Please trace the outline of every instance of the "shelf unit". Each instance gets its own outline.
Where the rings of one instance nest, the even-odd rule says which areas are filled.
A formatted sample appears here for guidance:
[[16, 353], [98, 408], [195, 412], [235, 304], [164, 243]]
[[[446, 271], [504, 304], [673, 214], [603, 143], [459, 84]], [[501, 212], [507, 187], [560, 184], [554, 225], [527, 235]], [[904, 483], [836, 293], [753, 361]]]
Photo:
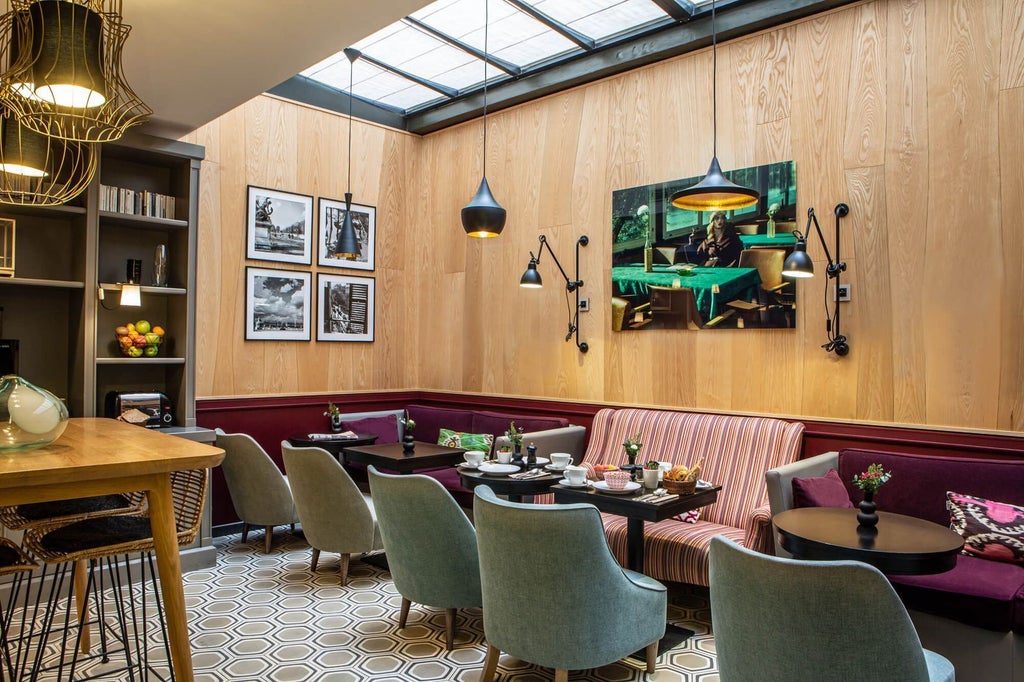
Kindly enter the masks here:
[[[111, 390], [167, 393], [173, 403], [177, 427], [195, 426], [194, 384], [195, 360], [195, 287], [199, 172], [204, 149], [195, 145], [131, 133], [120, 141], [100, 145], [100, 169], [87, 191], [68, 205], [50, 208], [0, 205], [0, 216], [16, 220], [15, 278], [0, 278], [0, 305], [3, 309], [0, 337], [20, 340], [19, 374], [65, 398], [72, 416], [103, 416], [105, 394]], [[175, 217], [159, 218], [99, 210], [99, 183], [175, 196]], [[115, 327], [142, 319], [163, 327], [167, 331], [158, 358], [129, 358], [121, 355], [115, 336]], [[118, 304], [121, 282], [126, 280], [126, 259], [142, 260], [142, 307], [122, 309]], [[152, 286], [154, 256], [157, 245], [166, 246], [168, 259], [168, 286]]]

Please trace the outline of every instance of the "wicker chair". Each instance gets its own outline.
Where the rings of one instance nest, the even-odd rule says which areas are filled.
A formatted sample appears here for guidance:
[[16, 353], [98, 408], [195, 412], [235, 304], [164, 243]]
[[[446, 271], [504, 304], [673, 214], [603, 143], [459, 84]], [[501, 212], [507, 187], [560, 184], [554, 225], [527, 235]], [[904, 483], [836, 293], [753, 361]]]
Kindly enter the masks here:
[[[2, 659], [0, 671], [0, 679], [18, 680], [20, 676], [18, 663], [19, 659], [18, 651], [11, 652], [11, 643], [8, 634], [14, 608], [20, 593], [28, 594], [30, 588], [26, 584], [26, 578], [30, 578], [32, 570], [37, 567], [36, 563], [22, 551], [20, 547], [7, 538], [0, 538], [0, 577], [13, 576], [10, 585], [10, 596], [7, 604], [0, 603], [0, 655]], [[16, 645], [20, 643], [20, 636], [13, 641]]]

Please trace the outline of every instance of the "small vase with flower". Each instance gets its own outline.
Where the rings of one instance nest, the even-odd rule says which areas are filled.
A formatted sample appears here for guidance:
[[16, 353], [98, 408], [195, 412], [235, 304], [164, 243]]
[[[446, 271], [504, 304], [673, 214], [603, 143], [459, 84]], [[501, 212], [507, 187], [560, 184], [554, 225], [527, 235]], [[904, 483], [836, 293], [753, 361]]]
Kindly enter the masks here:
[[857, 517], [859, 525], [865, 527], [874, 527], [878, 522], [878, 516], [876, 512], [876, 505], [873, 498], [878, 489], [891, 478], [891, 472], [886, 472], [880, 464], [871, 464], [866, 471], [854, 476], [853, 483], [865, 493], [863, 499], [858, 505], [859, 510]]
[[342, 417], [339, 407], [332, 402], [329, 402], [327, 410], [322, 414], [329, 417], [331, 433], [340, 433], [342, 430]]

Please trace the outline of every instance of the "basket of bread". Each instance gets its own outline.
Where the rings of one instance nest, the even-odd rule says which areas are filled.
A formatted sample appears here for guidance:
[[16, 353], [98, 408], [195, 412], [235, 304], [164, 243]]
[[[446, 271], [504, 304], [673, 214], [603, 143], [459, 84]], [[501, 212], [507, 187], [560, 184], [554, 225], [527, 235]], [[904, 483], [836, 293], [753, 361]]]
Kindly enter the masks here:
[[699, 479], [703, 459], [691, 468], [684, 465], [675, 465], [663, 475], [662, 485], [669, 493], [685, 495], [694, 493]]

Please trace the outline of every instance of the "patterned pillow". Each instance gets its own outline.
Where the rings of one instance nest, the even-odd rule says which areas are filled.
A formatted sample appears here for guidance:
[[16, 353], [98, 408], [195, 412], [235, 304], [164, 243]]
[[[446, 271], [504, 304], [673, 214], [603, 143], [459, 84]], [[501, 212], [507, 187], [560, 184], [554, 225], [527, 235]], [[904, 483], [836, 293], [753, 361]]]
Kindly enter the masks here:
[[449, 447], [462, 448], [469, 450], [478, 450], [490, 453], [493, 443], [495, 437], [491, 434], [476, 434], [454, 431], [454, 430], [442, 428], [439, 432], [438, 444]]
[[951, 514], [951, 529], [961, 535], [965, 541], [962, 553], [1000, 562], [1024, 564], [1024, 507], [992, 501], [955, 492], [947, 491], [947, 507]]
[[694, 509], [681, 514], [679, 514], [673, 517], [674, 519], [685, 522], [694, 524], [698, 522], [700, 515], [700, 509]]

